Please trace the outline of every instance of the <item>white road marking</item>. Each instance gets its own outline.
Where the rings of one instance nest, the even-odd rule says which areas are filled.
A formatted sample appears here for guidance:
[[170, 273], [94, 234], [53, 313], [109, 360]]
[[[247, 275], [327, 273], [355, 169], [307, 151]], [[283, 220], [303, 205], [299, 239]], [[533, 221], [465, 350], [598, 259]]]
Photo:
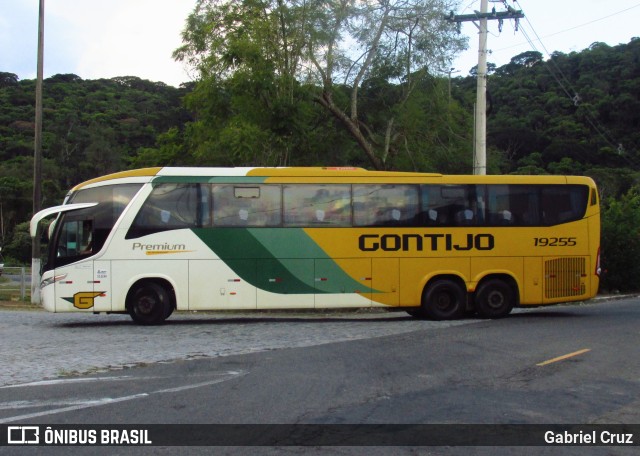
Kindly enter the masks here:
[[[8, 423], [62, 413], [128, 401], [147, 397], [156, 394], [160, 394], [183, 391], [207, 386], [227, 381], [242, 375], [245, 375], [249, 372], [241, 371], [229, 371], [222, 374], [220, 378], [194, 384], [179, 386], [180, 387], [168, 388], [149, 392], [115, 398], [106, 398], [83, 401], [76, 404], [60, 408], [16, 416], [5, 418], [0, 418], [0, 424]], [[32, 407], [47, 406], [48, 401], [43, 401], [39, 403], [33, 402]], [[105, 376], [104, 381], [110, 378]], [[130, 379], [136, 379], [134, 376]]]
[[102, 381], [115, 381], [128, 380], [135, 377], [129, 376], [118, 376], [114, 377], [99, 377], [71, 379], [58, 379], [38, 381], [26, 383], [11, 385], [1, 386], [0, 389], [16, 388], [36, 386], [47, 386], [64, 384], [71, 383], [82, 383]]

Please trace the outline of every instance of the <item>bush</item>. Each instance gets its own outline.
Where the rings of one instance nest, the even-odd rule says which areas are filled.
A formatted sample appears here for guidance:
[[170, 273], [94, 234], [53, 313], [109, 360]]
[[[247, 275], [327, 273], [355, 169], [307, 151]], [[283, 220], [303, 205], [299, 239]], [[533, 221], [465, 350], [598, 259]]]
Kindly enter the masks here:
[[13, 232], [9, 236], [7, 242], [3, 247], [2, 253], [5, 259], [5, 265], [11, 265], [30, 264], [31, 260], [31, 240], [29, 232], [29, 222], [23, 222], [25, 223], [18, 224]]
[[604, 273], [602, 279], [601, 288], [610, 291], [635, 291], [640, 289], [640, 243], [640, 194], [638, 188], [634, 188], [617, 200], [608, 200], [603, 206], [602, 217], [601, 250], [602, 266]]

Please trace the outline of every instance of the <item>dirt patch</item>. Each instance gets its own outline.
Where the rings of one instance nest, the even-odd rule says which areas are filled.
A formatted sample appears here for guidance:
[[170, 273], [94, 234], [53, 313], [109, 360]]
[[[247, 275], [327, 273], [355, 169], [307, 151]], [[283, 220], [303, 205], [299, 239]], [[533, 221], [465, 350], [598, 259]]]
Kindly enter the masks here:
[[0, 301], [0, 310], [21, 310], [42, 311], [42, 306], [33, 304], [29, 302], [17, 301]]

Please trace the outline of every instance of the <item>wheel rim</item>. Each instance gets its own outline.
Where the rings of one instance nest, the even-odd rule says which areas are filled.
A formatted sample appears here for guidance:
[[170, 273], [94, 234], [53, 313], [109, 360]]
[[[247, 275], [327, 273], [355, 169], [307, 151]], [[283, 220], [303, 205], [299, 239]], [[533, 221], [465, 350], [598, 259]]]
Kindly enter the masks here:
[[459, 318], [464, 310], [464, 300], [465, 294], [463, 288], [452, 280], [443, 279], [439, 279], [430, 284], [424, 291], [422, 299], [422, 305], [424, 310], [425, 316], [437, 320], [447, 320]]
[[502, 308], [505, 304], [505, 297], [503, 293], [497, 290], [492, 290], [488, 295], [486, 300], [487, 304], [491, 309], [498, 310]]
[[138, 299], [134, 308], [136, 313], [140, 315], [148, 315], [152, 314], [153, 310], [157, 305], [157, 301], [156, 297], [151, 294], [147, 293], [140, 296]]
[[456, 300], [452, 293], [448, 291], [443, 291], [438, 293], [436, 297], [436, 308], [441, 311], [448, 311], [455, 307], [456, 303]]

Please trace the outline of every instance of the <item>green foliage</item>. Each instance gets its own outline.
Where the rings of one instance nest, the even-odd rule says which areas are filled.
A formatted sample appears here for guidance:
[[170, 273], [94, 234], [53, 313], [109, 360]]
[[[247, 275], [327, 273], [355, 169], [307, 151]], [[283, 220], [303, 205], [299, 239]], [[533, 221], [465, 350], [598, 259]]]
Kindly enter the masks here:
[[[31, 157], [18, 156], [13, 158], [6, 160], [0, 165], [0, 208], [2, 219], [0, 238], [0, 247], [4, 245], [10, 237], [13, 230], [14, 226], [28, 219], [31, 211], [33, 194], [32, 185], [33, 161]], [[47, 179], [46, 183], [47, 187], [50, 185], [51, 181]]]
[[[315, 102], [353, 144], [363, 152], [363, 159], [375, 168], [418, 167], [424, 163], [415, 157], [423, 153], [407, 137], [408, 129], [398, 122], [397, 116], [406, 117], [406, 106], [429, 65], [440, 65], [462, 46], [462, 40], [442, 18], [452, 2], [440, 0], [371, 3], [367, 2], [309, 2], [274, 0], [233, 0], [226, 2], [199, 0], [188, 20], [183, 36], [184, 45], [173, 54], [176, 58], [190, 63], [201, 74], [201, 80], [189, 100], [200, 114], [188, 134], [195, 139], [198, 159], [226, 163], [244, 160], [257, 164], [296, 163], [297, 140], [308, 134], [309, 120], [319, 117], [309, 102]], [[261, 149], [246, 153], [254, 144], [261, 145]], [[339, 102], [346, 93], [345, 103]]]
[[156, 147], [143, 147], [139, 148], [136, 154], [128, 159], [129, 166], [132, 168], [139, 168], [161, 166], [186, 166], [191, 164], [190, 160], [190, 156], [185, 150], [184, 139], [182, 131], [176, 127], [172, 127], [167, 131], [158, 135], [156, 142]]
[[[42, 208], [59, 204], [68, 189], [82, 181], [122, 169], [128, 163], [141, 164], [144, 160], [135, 161], [137, 150], [147, 151], [157, 145], [161, 148], [165, 146], [163, 134], [170, 135], [171, 128], [182, 129], [189, 116], [182, 104], [182, 98], [187, 91], [133, 77], [93, 80], [84, 80], [72, 74], [54, 76], [45, 80], [43, 90], [43, 194]], [[8, 248], [17, 260], [26, 261], [29, 257], [22, 247], [14, 246], [17, 241], [12, 237], [17, 225], [29, 219], [32, 206], [33, 157], [35, 104], [35, 80], [21, 80], [13, 73], [0, 73], [0, 205], [2, 212], [2, 229], [0, 245], [12, 244]], [[147, 164], [158, 161], [145, 155]]]
[[[457, 101], [449, 98], [447, 81], [442, 78], [436, 78], [424, 72], [415, 76], [415, 88], [413, 92], [402, 105], [397, 105], [391, 110], [394, 121], [393, 135], [389, 152], [390, 156], [385, 159], [389, 163], [393, 163], [394, 168], [403, 170], [426, 171], [459, 174], [471, 172], [471, 152], [473, 140], [471, 133], [473, 129], [471, 116], [463, 109]], [[374, 98], [366, 91], [363, 96], [364, 119], [368, 123], [372, 123], [369, 113], [375, 113], [384, 106], [384, 99], [377, 100], [377, 106], [372, 106], [369, 100]], [[383, 128], [388, 116], [379, 118], [379, 128]]]
[[[538, 52], [526, 52], [512, 58], [510, 63], [497, 69], [488, 81], [491, 104], [491, 111], [488, 117], [488, 146], [503, 153], [504, 161], [501, 167], [503, 172], [531, 173], [544, 172], [552, 174], [590, 174], [590, 169], [615, 168], [640, 169], [640, 45], [640, 39], [634, 38], [627, 44], [612, 47], [602, 43], [595, 43], [584, 52], [570, 54], [554, 53], [549, 61], [544, 61]], [[472, 87], [470, 77], [460, 83], [466, 94]], [[464, 100], [468, 109], [472, 109], [472, 100], [466, 95]], [[629, 186], [619, 188], [617, 195], [627, 190]]]
[[[184, 31], [185, 44], [174, 55], [193, 64], [200, 72], [200, 80], [178, 89], [131, 76], [87, 81], [75, 75], [55, 75], [44, 82], [44, 124], [43, 207], [59, 204], [67, 190], [81, 181], [114, 171], [147, 166], [356, 166], [451, 173], [470, 173], [472, 156], [473, 113], [476, 85], [474, 77], [449, 78], [432, 74], [425, 54], [412, 61], [406, 42], [395, 47], [383, 40], [368, 48], [384, 9], [351, 11], [348, 3], [311, 2], [234, 1], [200, 0]], [[488, 168], [490, 173], [545, 174], [586, 174], [596, 179], [603, 202], [603, 257], [609, 273], [602, 282], [605, 286], [622, 290], [638, 281], [633, 268], [638, 221], [628, 214], [637, 212], [638, 192], [628, 190], [640, 186], [640, 39], [632, 39], [628, 44], [611, 47], [600, 42], [579, 53], [554, 53], [548, 62], [537, 52], [523, 52], [489, 75]], [[35, 82], [0, 71], [0, 205], [3, 221], [0, 241], [4, 255], [28, 263], [26, 222], [31, 216]], [[434, 50], [433, 58], [457, 49], [458, 42], [447, 43], [447, 30], [435, 30], [432, 43], [418, 42], [420, 51]], [[342, 31], [348, 14], [358, 14], [347, 29], [362, 46], [362, 55], [355, 56], [352, 49], [329, 49], [329, 44], [345, 44], [335, 33]], [[362, 153], [367, 143], [372, 155]]]
[[611, 291], [637, 291], [640, 287], [640, 264], [637, 260], [640, 256], [640, 189], [636, 186], [618, 200], [609, 199], [603, 208], [602, 219], [601, 250], [603, 274], [602, 283], [602, 288]]
[[5, 240], [5, 243], [2, 250], [2, 254], [5, 258], [5, 264], [15, 266], [22, 264], [28, 264], [28, 260], [31, 256], [31, 238], [29, 232], [29, 222], [24, 222], [17, 225], [8, 236]]

